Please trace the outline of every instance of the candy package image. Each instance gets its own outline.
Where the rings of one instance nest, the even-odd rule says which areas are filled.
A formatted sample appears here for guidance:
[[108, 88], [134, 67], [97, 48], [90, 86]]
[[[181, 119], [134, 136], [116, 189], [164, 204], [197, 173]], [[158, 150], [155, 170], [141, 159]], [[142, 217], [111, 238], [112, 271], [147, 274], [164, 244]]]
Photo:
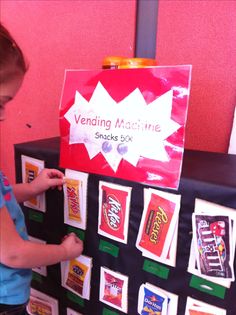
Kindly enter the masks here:
[[230, 282], [234, 281], [235, 278], [233, 264], [235, 256], [235, 249], [236, 239], [235, 230], [236, 214], [234, 210], [229, 208], [205, 201], [196, 199], [195, 204], [195, 210], [192, 216], [193, 236], [189, 262], [188, 271], [193, 273], [206, 279], [230, 288]]
[[[21, 156], [22, 170], [22, 182], [25, 183], [29, 183], [34, 180], [43, 169], [44, 169], [45, 165], [44, 161], [23, 155]], [[46, 211], [46, 202], [45, 193], [43, 193], [33, 198], [28, 201], [24, 202], [24, 205], [30, 208], [44, 212]]]
[[166, 315], [177, 315], [178, 300], [178, 296], [170, 292], [164, 290], [160, 288], [149, 283], [145, 283], [147, 284], [142, 284], [139, 289], [138, 302], [138, 314], [143, 315], [155, 314]]
[[143, 254], [145, 256], [175, 267], [177, 243], [177, 237], [179, 214], [181, 196], [152, 189], [144, 189], [144, 207], [136, 243], [136, 246]]
[[179, 184], [184, 148], [185, 128], [190, 90], [191, 65], [181, 65], [179, 66], [162, 66], [134, 69], [96, 70], [66, 70], [60, 106], [60, 132], [61, 136], [60, 165], [62, 167], [89, 173], [93, 173], [111, 177], [116, 177], [146, 184], [151, 186], [166, 187], [177, 189]]
[[232, 279], [232, 266], [230, 266], [230, 259], [232, 252], [232, 248], [230, 248], [231, 234], [231, 225], [230, 218], [226, 216], [204, 215], [196, 215], [196, 213], [193, 217], [193, 224], [195, 232], [194, 234], [195, 246], [197, 250], [198, 255], [197, 256], [198, 267], [201, 273], [205, 275], [216, 277], [220, 277]]
[[30, 298], [27, 306], [27, 310], [28, 314], [33, 315], [59, 315], [58, 305], [58, 301], [50, 296], [43, 293], [32, 288], [31, 289]]
[[130, 205], [131, 191], [132, 188], [124, 186], [101, 181], [99, 183], [99, 210], [98, 229], [98, 233], [102, 235], [115, 240], [123, 243], [127, 243], [128, 233], [128, 226]]
[[63, 187], [64, 195], [64, 223], [85, 230], [87, 221], [87, 188], [88, 174], [68, 169], [65, 170], [65, 175]]
[[70, 261], [62, 262], [61, 263], [61, 274], [62, 286], [83, 298], [89, 300], [90, 298], [90, 288], [91, 278], [92, 262], [92, 258], [84, 255], [80, 255], [79, 257]]
[[188, 296], [187, 298], [186, 305], [185, 314], [183, 315], [226, 315], [226, 310], [223, 309], [207, 303], [195, 299]]
[[99, 300], [104, 303], [125, 313], [127, 313], [128, 307], [128, 277], [119, 273], [113, 271], [103, 267], [101, 267], [100, 274], [100, 285]]

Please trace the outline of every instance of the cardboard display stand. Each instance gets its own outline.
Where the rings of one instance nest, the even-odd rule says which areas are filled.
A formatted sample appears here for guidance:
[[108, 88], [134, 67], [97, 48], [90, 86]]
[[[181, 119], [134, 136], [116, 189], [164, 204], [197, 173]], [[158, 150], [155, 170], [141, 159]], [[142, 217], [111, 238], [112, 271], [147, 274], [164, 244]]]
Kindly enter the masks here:
[[[46, 193], [46, 212], [38, 211], [22, 205], [25, 214], [28, 231], [30, 236], [49, 243], [60, 243], [64, 235], [72, 231], [78, 234], [84, 241], [84, 256], [92, 257], [91, 288], [89, 299], [84, 299], [80, 297], [61, 285], [61, 265], [59, 264], [47, 267], [47, 274], [34, 271], [33, 275], [32, 288], [56, 300], [55, 305], [58, 305], [58, 314], [63, 315], [71, 314], [98, 315], [114, 315], [123, 314], [127, 306], [127, 314], [132, 315], [138, 314], [137, 312], [139, 289], [142, 284], [149, 283], [174, 294], [178, 295], [178, 315], [184, 315], [187, 296], [227, 310], [227, 315], [236, 315], [236, 309], [234, 301], [236, 294], [236, 281], [232, 282], [229, 288], [217, 284], [209, 291], [206, 284], [198, 277], [187, 272], [192, 235], [192, 214], [194, 210], [194, 203], [196, 198], [212, 202], [217, 204], [236, 209], [236, 181], [235, 177], [236, 169], [236, 156], [224, 154], [191, 151], [185, 150], [184, 155], [182, 173], [178, 190], [173, 193], [181, 194], [181, 204], [179, 218], [176, 265], [175, 267], [154, 261], [142, 255], [135, 245], [143, 209], [143, 192], [148, 186], [118, 178], [107, 177], [103, 175], [89, 174], [87, 186], [87, 223], [86, 230], [81, 230], [64, 223], [64, 206], [63, 193], [56, 190], [51, 190]], [[127, 243], [123, 243], [112, 240], [97, 232], [99, 204], [98, 198], [100, 181], [131, 187], [132, 189], [129, 218], [129, 226]], [[44, 161], [47, 168], [59, 168], [60, 138], [50, 138], [15, 145], [15, 158], [17, 182], [22, 182], [21, 163], [21, 155], [26, 156]], [[123, 301], [125, 305], [117, 309], [99, 300], [100, 277], [101, 267], [123, 274], [127, 280], [127, 301]], [[236, 266], [234, 259], [234, 271]]]

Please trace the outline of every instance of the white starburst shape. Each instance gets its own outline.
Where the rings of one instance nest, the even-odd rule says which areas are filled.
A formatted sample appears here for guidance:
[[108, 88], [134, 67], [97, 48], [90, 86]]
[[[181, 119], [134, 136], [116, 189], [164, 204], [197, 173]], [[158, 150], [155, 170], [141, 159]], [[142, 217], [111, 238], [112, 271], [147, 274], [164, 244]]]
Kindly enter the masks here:
[[165, 149], [164, 140], [179, 129], [180, 125], [171, 119], [173, 93], [172, 89], [159, 97], [151, 103], [147, 104], [140, 90], [137, 88], [121, 101], [117, 102], [114, 100], [99, 81], [89, 102], [77, 91], [75, 97], [74, 103], [64, 116], [70, 124], [69, 144], [79, 143], [84, 144], [91, 160], [100, 153], [102, 154], [112, 169], [116, 171], [122, 159], [126, 160], [135, 167], [141, 157], [165, 162], [169, 161], [169, 157]]

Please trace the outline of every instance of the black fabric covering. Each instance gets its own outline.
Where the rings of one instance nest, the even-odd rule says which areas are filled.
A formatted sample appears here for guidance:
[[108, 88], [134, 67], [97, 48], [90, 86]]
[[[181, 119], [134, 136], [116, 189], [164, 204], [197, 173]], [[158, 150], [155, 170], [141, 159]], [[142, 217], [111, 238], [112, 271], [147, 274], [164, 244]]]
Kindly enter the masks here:
[[[225, 298], [223, 299], [202, 292], [189, 286], [189, 282], [192, 275], [186, 271], [188, 263], [191, 238], [191, 216], [194, 209], [194, 199], [198, 198], [236, 209], [236, 156], [225, 154], [185, 150], [183, 166], [179, 189], [176, 193], [182, 194], [179, 223], [178, 236], [177, 263], [175, 268], [167, 266], [170, 270], [169, 276], [166, 281], [143, 270], [143, 258], [140, 251], [136, 249], [135, 244], [143, 208], [143, 191], [144, 185], [119, 179], [90, 174], [88, 181], [88, 198], [87, 203], [88, 213], [87, 230], [85, 231], [84, 254], [93, 257], [91, 292], [91, 301], [84, 300], [84, 305], [82, 306], [68, 298], [67, 290], [61, 286], [60, 264], [48, 267], [48, 274], [46, 278], [42, 277], [40, 281], [32, 280], [32, 287], [54, 297], [59, 301], [59, 315], [66, 315], [66, 307], [69, 307], [83, 314], [90, 315], [103, 315], [105, 308], [119, 314], [124, 314], [104, 304], [99, 301], [99, 287], [100, 267], [104, 266], [129, 276], [128, 299], [128, 315], [137, 315], [137, 300], [139, 287], [142, 283], [149, 282], [179, 295], [178, 315], [184, 315], [186, 299], [189, 296], [223, 308], [227, 309], [227, 315], [236, 315], [236, 309], [236, 282], [232, 283], [231, 288], [226, 290]], [[99, 179], [132, 187], [128, 241], [127, 245], [110, 240], [97, 234], [98, 202], [98, 187]], [[63, 193], [56, 190], [51, 190], [46, 193], [47, 212], [43, 214], [43, 223], [35, 222], [29, 219], [29, 208], [23, 207], [25, 214], [29, 235], [45, 240], [49, 243], [60, 243], [61, 239], [67, 232], [68, 226], [64, 224]], [[59, 162], [60, 138], [51, 138], [30, 142], [15, 145], [15, 161], [17, 182], [21, 182], [21, 154], [46, 161], [45, 166], [49, 168], [58, 168]], [[119, 247], [119, 254], [117, 258], [99, 250], [99, 242], [101, 238]], [[234, 263], [234, 271], [236, 265], [235, 258]]]

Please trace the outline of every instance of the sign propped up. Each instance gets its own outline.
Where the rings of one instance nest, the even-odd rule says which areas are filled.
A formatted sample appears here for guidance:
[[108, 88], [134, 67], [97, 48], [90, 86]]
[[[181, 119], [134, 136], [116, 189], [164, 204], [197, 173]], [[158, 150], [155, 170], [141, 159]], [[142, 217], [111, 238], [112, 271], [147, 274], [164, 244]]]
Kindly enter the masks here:
[[191, 71], [191, 65], [154, 67], [135, 69], [103, 70], [66, 70], [65, 78], [60, 107], [60, 127], [61, 137], [60, 166], [84, 172], [93, 173], [130, 180], [154, 186], [166, 187], [174, 189], [178, 188], [181, 170], [184, 146], [184, 135], [190, 87]]

